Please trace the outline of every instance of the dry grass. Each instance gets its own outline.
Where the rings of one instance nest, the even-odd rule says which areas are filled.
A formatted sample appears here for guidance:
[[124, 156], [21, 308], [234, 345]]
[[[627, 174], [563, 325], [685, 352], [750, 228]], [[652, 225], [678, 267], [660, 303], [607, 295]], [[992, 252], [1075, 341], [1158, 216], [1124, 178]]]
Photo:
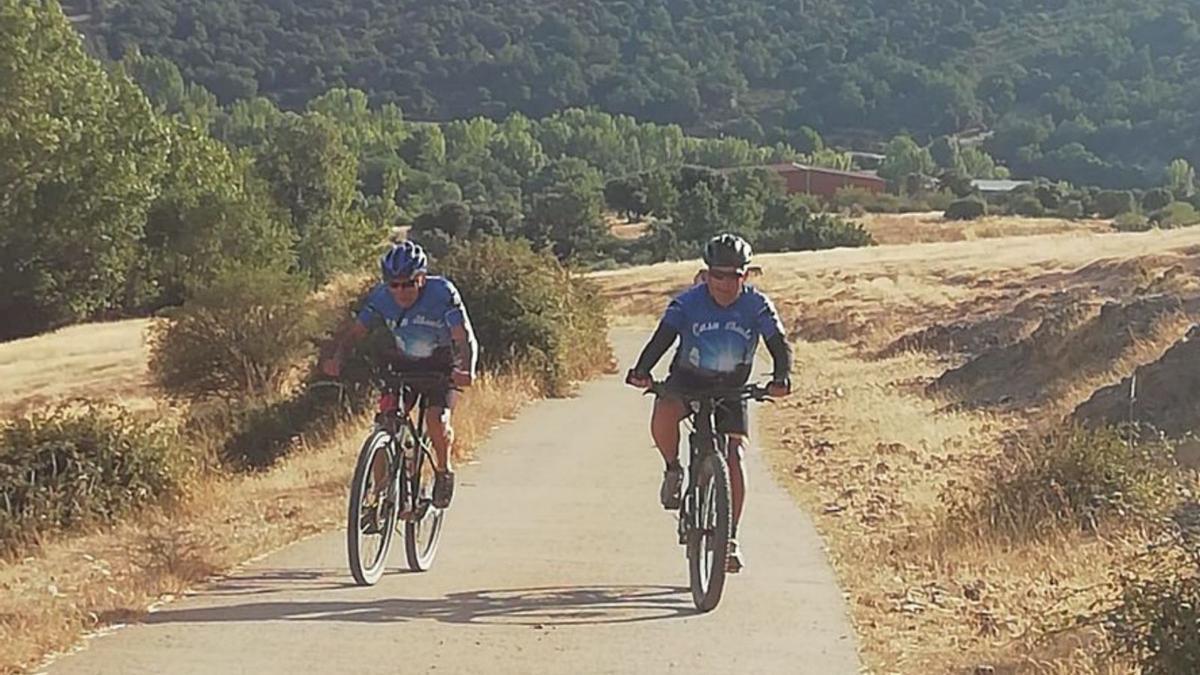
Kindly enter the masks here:
[[1113, 231], [1111, 221], [1094, 219], [1069, 220], [1058, 218], [1033, 218], [1014, 216], [989, 216], [973, 221], [949, 221], [944, 219], [941, 212], [901, 213], [900, 214], [870, 213], [853, 218], [862, 223], [879, 244], [886, 245], [939, 242], [950, 242], [980, 239], [1074, 232], [1088, 232], [1103, 233]]
[[[887, 349], [903, 337], [931, 326], [974, 322], [1007, 314], [1023, 301], [1127, 298], [1139, 292], [1193, 293], [1200, 266], [1200, 228], [1140, 234], [1097, 234], [1086, 227], [1059, 234], [758, 256], [766, 274], [756, 281], [775, 301], [798, 342], [794, 397], [763, 412], [769, 460], [792, 492], [815, 517], [849, 601], [869, 670], [881, 673], [973, 673], [978, 665], [992, 665], [997, 673], [1128, 673], [1126, 664], [1102, 662], [1103, 636], [1083, 629], [1058, 631], [1066, 616], [1113, 597], [1113, 571], [1127, 568], [1145, 540], [1137, 531], [1105, 531], [1103, 536], [1088, 536], [1067, 525], [1039, 538], [1014, 540], [979, 523], [976, 529], [951, 526], [946, 499], [949, 494], [979, 494], [990, 488], [988, 468], [1001, 460], [1005, 438], [1035, 421], [1052, 419], [1098, 387], [1159, 356], [1190, 318], [1187, 314], [1168, 316], [1145, 338], [1124, 342], [1107, 363], [1088, 363], [1087, 377], [1062, 379], [1054, 397], [1038, 409], [1028, 406], [967, 408], [925, 395], [927, 385], [972, 354]], [[698, 261], [595, 274], [616, 310], [630, 321], [654, 321], [672, 295], [688, 285]]]
[[[293, 454], [267, 473], [233, 477], [212, 472], [198, 479], [183, 502], [169, 509], [153, 509], [113, 529], [53, 540], [32, 556], [0, 566], [0, 672], [21, 672], [49, 651], [67, 648], [83, 632], [139, 615], [153, 601], [178, 594], [206, 578], [301, 537], [342, 526], [345, 495], [359, 441], [369, 422], [364, 419], [345, 427], [325, 444]], [[520, 373], [484, 377], [464, 396], [455, 418], [457, 458], [465, 459], [501, 421], [510, 419], [534, 395], [533, 378]]]
[[65, 397], [84, 397], [118, 401], [130, 408], [151, 408], [154, 404], [149, 387], [146, 364], [147, 352], [143, 337], [150, 320], [133, 319], [124, 321], [76, 325], [44, 335], [0, 344], [0, 415], [20, 414], [37, 405]]
[[1083, 633], [1068, 634], [1055, 643], [1037, 639], [1066, 612], [1081, 611], [1111, 592], [1109, 573], [1137, 551], [1138, 540], [1087, 538], [1069, 531], [1042, 541], [1019, 543], [988, 535], [985, 531], [947, 531], [942, 496], [952, 489], [972, 492], [987, 489], [984, 468], [1000, 456], [1000, 437], [1014, 421], [983, 412], [946, 412], [942, 403], [913, 393], [914, 386], [938, 371], [937, 363], [920, 353], [873, 362], [860, 361], [845, 343], [825, 342], [798, 345], [796, 371], [803, 374], [793, 398], [762, 413], [765, 435], [780, 442], [768, 445], [768, 458], [778, 474], [792, 476], [785, 484], [816, 519], [842, 584], [850, 595], [850, 609], [869, 668], [876, 673], [973, 672], [978, 665], [992, 665], [1000, 672], [1125, 672], [1095, 663], [1096, 638]]

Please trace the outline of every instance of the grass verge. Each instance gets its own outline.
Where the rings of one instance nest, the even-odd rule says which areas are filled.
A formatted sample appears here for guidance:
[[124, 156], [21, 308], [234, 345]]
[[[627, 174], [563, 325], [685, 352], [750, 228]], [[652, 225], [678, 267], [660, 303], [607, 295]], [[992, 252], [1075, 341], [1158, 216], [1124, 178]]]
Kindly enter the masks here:
[[[287, 456], [268, 472], [234, 475], [209, 471], [198, 478], [181, 501], [168, 508], [152, 508], [115, 527], [56, 539], [45, 544], [32, 556], [0, 563], [0, 673], [16, 673], [32, 666], [46, 653], [66, 649], [85, 632], [133, 618], [155, 601], [170, 598], [213, 575], [230, 569], [243, 561], [305, 536], [343, 526], [346, 490], [359, 440], [370, 422], [361, 418], [341, 427], [316, 447]], [[464, 460], [494, 428], [535, 396], [534, 377], [521, 373], [484, 377], [465, 395], [455, 417], [457, 455]]]

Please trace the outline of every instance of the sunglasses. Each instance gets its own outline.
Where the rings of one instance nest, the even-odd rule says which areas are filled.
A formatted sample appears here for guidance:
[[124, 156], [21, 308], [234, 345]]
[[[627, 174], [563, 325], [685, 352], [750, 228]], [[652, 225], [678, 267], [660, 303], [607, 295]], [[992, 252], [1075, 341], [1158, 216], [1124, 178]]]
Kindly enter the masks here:
[[719, 280], [732, 280], [742, 278], [745, 273], [734, 271], [729, 271], [713, 269], [709, 268], [707, 272], [708, 277]]
[[406, 289], [415, 287], [419, 284], [417, 280], [410, 279], [408, 280], [394, 280], [388, 283], [391, 289]]

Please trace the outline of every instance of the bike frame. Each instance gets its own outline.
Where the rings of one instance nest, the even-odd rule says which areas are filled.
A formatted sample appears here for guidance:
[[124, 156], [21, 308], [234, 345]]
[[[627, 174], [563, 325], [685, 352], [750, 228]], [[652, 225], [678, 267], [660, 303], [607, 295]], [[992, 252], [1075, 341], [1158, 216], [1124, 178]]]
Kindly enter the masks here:
[[[428, 398], [424, 393], [418, 392], [412, 406], [404, 409], [405, 390], [414, 384], [430, 382], [440, 383], [445, 381], [445, 377], [424, 375], [413, 376], [389, 371], [386, 376], [380, 378], [381, 391], [377, 405], [378, 412], [376, 425], [390, 434], [396, 461], [392, 463], [391, 475], [387, 477], [389, 486], [396, 480], [402, 488], [402, 505], [407, 506], [402, 512], [409, 514], [404, 520], [412, 519], [416, 514], [419, 474], [408, 475], [409, 468], [403, 457], [403, 448], [396, 444], [402, 427], [390, 428], [388, 416], [395, 414], [397, 421], [408, 429], [417, 452], [425, 455], [422, 461], [434, 462], [430, 444], [420, 442], [425, 436], [425, 414], [428, 408]], [[417, 415], [416, 422], [412, 418], [412, 413], [415, 409]], [[408, 486], [403, 479], [408, 479]]]

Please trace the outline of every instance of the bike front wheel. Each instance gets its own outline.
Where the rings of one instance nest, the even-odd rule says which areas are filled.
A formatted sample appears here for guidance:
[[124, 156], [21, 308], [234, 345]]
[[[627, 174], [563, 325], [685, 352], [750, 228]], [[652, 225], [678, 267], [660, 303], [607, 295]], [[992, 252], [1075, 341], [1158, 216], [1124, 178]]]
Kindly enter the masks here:
[[350, 489], [347, 526], [347, 548], [350, 572], [358, 585], [374, 585], [383, 574], [389, 549], [395, 529], [398, 510], [398, 483], [394, 478], [397, 474], [395, 463], [397, 459], [390, 434], [383, 430], [375, 430], [365, 441], [360, 451]]
[[406, 442], [416, 442], [413, 471], [408, 478], [411, 486], [411, 494], [414, 495], [412, 516], [405, 522], [405, 548], [409, 568], [414, 571], [425, 571], [431, 568], [437, 553], [443, 523], [445, 516], [445, 510], [434, 506], [432, 497], [435, 474], [432, 458], [430, 443], [427, 437], [420, 438], [419, 442], [413, 441], [410, 433]]
[[716, 453], [705, 453], [699, 463], [689, 497], [691, 504], [686, 541], [691, 589], [695, 606], [702, 612], [712, 611], [720, 601], [726, 577], [726, 564], [731, 533], [731, 509], [729, 469], [725, 459]]

